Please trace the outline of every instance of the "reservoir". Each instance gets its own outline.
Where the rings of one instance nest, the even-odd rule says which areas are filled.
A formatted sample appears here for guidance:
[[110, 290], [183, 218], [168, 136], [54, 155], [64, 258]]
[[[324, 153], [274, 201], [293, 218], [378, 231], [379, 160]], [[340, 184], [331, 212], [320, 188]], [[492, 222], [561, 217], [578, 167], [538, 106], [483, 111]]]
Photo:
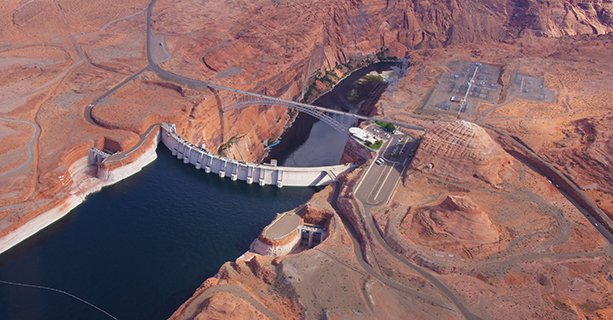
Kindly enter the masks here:
[[[307, 201], [317, 189], [251, 185], [206, 173], [176, 159], [163, 145], [157, 149], [158, 159], [135, 175], [95, 193], [65, 217], [1, 255], [0, 260], [0, 280], [44, 286], [66, 291], [93, 304], [120, 319], [166, 319], [186, 300], [206, 278], [214, 276], [224, 262], [234, 260], [246, 251], [263, 228], [274, 219], [276, 213], [290, 210]], [[269, 156], [288, 166], [312, 166], [338, 164], [348, 138], [314, 118], [300, 114]], [[66, 295], [44, 290], [12, 286], [0, 282], [0, 320], [73, 319], [111, 319], [99, 311]], [[387, 85], [379, 77], [368, 78], [369, 72], [389, 70], [399, 64], [386, 62], [363, 68], [353, 73], [317, 100], [314, 104], [356, 113], [368, 113]], [[341, 122], [351, 126], [353, 118], [336, 117]]]
[[[137, 174], [89, 196], [85, 202], [59, 221], [11, 249], [0, 256], [0, 280], [40, 285], [64, 290], [96, 305], [120, 319], [165, 319], [190, 297], [195, 290], [205, 279], [214, 275], [225, 261], [232, 261], [248, 250], [249, 245], [264, 227], [274, 219], [276, 213], [289, 210], [307, 201], [316, 189], [308, 188], [278, 188], [274, 186], [262, 187], [207, 174], [174, 158], [166, 148], [161, 145], [158, 149], [158, 159]], [[93, 308], [61, 294], [37, 289], [16, 287], [0, 283], [0, 320], [67, 319], [111, 319]]]

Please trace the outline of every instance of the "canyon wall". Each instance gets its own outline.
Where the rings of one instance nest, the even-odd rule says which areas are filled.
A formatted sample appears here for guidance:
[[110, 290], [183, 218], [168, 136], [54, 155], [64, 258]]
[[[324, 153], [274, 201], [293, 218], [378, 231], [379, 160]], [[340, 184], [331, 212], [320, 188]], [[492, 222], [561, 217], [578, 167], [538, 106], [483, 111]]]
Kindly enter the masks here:
[[[149, 71], [142, 72], [147, 65], [145, 45], [146, 36], [145, 1], [130, 0], [111, 5], [99, 0], [87, 1], [25, 2], [10, 0], [0, 8], [0, 68], [3, 72], [0, 112], [3, 120], [19, 119], [29, 125], [12, 127], [9, 136], [0, 136], [5, 149], [29, 141], [24, 151], [2, 160], [9, 175], [0, 174], [0, 234], [5, 236], [46, 211], [61, 207], [61, 212], [67, 211], [73, 195], [90, 193], [76, 190], [72, 171], [94, 145], [100, 147], [107, 138], [125, 150], [138, 145], [141, 161], [126, 157], [115, 163], [111, 171], [117, 174], [108, 181], [120, 179], [151, 160], [152, 145], [139, 144], [142, 131], [157, 120], [182, 119], [177, 131], [194, 144], [204, 143], [208, 149], [242, 161], [257, 161], [265, 154], [261, 141], [278, 137], [291, 119], [286, 108], [251, 107], [238, 110], [223, 110], [238, 98], [217, 92], [196, 92], [162, 81]], [[384, 56], [400, 57], [413, 54], [415, 49], [462, 45], [466, 43], [513, 42], [517, 38], [548, 38], [587, 34], [604, 34], [613, 31], [612, 4], [608, 1], [469, 0], [465, 1], [392, 0], [336, 1], [318, 0], [295, 2], [260, 0], [240, 3], [228, 1], [159, 0], [153, 11], [153, 29], [165, 39], [162, 44], [170, 57], [160, 66], [175, 73], [212, 82], [289, 99], [301, 99], [314, 78], [323, 77], [332, 69], [347, 70]], [[92, 101], [99, 102], [93, 114], [104, 126], [96, 125], [83, 112]], [[18, 171], [12, 163], [21, 163]]]
[[[160, 0], [156, 6], [155, 31], [164, 34], [172, 58], [162, 64], [163, 68], [182, 74], [252, 91], [290, 99], [298, 99], [306, 93], [311, 82], [318, 76], [329, 80], [318, 84], [331, 83], [330, 79], [339, 76], [327, 71], [350, 69], [384, 56], [404, 57], [414, 49], [439, 47], [474, 42], [509, 41], [522, 36], [543, 37], [556, 37], [581, 34], [601, 34], [613, 31], [613, 4], [603, 1], [575, 3], [577, 1], [541, 2], [526, 0], [454, 1], [400, 0], [378, 1], [313, 1], [294, 3], [275, 1], [259, 1], [231, 5], [221, 2], [209, 2], [196, 5], [190, 0], [176, 1]], [[254, 161], [264, 156], [263, 140], [273, 141], [279, 136], [290, 119], [283, 108], [272, 109], [255, 107], [221, 113], [224, 106], [232, 104], [237, 98], [213, 91], [193, 115], [187, 127], [178, 126], [179, 133], [195, 144], [205, 143], [210, 149], [239, 160]]]
[[[33, 201], [53, 202], [53, 196], [67, 191], [69, 187], [58, 180], [72, 163], [86, 154], [87, 150], [107, 137], [128, 148], [136, 144], [140, 134], [155, 120], [177, 120], [179, 134], [198, 146], [202, 143], [210, 150], [241, 161], [257, 161], [265, 155], [263, 140], [271, 141], [280, 135], [292, 117], [285, 108], [252, 107], [236, 110], [223, 110], [238, 98], [218, 92], [200, 92], [162, 81], [147, 71], [133, 79], [129, 78], [147, 65], [145, 50], [146, 29], [145, 8], [149, 2], [132, 0], [110, 6], [97, 1], [59, 1], [57, 6], [42, 2], [9, 1], [0, 10], [0, 39], [3, 44], [1, 68], [6, 76], [0, 111], [3, 117], [21, 119], [31, 126], [21, 126], [2, 142], [13, 144], [30, 137], [29, 149], [9, 159], [12, 163], [27, 162], [21, 169], [2, 177], [0, 211], [6, 217], [20, 215], [20, 210], [31, 211]], [[386, 56], [402, 57], [416, 49], [458, 45], [469, 42], [512, 41], [518, 37], [553, 37], [582, 34], [599, 34], [611, 32], [611, 3], [604, 1], [570, 1], [542, 2], [530, 0], [450, 1], [405, 0], [325, 1], [288, 2], [262, 0], [240, 3], [211, 1], [207, 2], [159, 0], [153, 9], [153, 31], [160, 36], [168, 58], [160, 64], [164, 69], [186, 76], [290, 99], [301, 99], [315, 78], [326, 79], [329, 70], [342, 70], [336, 77], [361, 64]], [[95, 107], [93, 116], [107, 128], [88, 123], [83, 112], [87, 105], [123, 81], [128, 81]]]

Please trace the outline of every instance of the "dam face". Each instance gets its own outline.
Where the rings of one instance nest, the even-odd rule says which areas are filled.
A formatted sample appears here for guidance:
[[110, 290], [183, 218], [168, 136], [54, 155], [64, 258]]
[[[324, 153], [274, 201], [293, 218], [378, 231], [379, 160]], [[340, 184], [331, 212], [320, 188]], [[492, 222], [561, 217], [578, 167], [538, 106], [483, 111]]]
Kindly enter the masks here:
[[[261, 187], [219, 178], [182, 163], [165, 147], [160, 145], [153, 152], [158, 158], [142, 169], [139, 173], [88, 196], [86, 200], [63, 218], [16, 245], [0, 256], [0, 279], [53, 287], [72, 293], [101, 307], [118, 318], [139, 320], [166, 319], [193, 294], [206, 278], [214, 276], [224, 262], [233, 260], [244, 253], [263, 228], [275, 218], [276, 213], [290, 210], [306, 202], [316, 190], [312, 188], [278, 188], [274, 186]], [[95, 310], [60, 294], [28, 288], [0, 285], [0, 320], [106, 319]]]
[[160, 133], [162, 142], [178, 159], [182, 159], [184, 163], [193, 165], [198, 169], [203, 169], [207, 173], [218, 174], [221, 178], [228, 177], [233, 181], [240, 180], [249, 184], [256, 183], [262, 186], [266, 185], [307, 187], [308, 186], [323, 186], [336, 181], [338, 176], [353, 168], [353, 164], [347, 164], [316, 167], [293, 167], [277, 166], [242, 162], [215, 155], [204, 149], [193, 145], [185, 140], [176, 133], [175, 125], [169, 124], [162, 124]]

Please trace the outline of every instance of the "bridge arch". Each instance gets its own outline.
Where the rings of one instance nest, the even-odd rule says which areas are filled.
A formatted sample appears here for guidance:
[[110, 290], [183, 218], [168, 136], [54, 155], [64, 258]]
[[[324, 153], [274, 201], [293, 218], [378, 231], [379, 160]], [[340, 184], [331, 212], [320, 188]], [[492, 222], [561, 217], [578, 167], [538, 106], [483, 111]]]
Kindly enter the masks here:
[[322, 111], [295, 103], [283, 101], [284, 100], [277, 100], [255, 97], [245, 97], [247, 98], [242, 98], [238, 101], [222, 108], [223, 112], [259, 105], [281, 106], [289, 109], [293, 109], [312, 116], [319, 119], [340, 133], [347, 134], [350, 126], [348, 126], [340, 122], [331, 116]]

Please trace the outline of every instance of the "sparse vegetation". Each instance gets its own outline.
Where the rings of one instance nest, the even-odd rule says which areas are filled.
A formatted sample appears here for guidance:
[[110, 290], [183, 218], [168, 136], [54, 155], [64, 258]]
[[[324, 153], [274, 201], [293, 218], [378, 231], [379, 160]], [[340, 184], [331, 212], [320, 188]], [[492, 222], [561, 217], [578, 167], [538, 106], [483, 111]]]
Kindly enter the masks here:
[[397, 61], [399, 60], [398, 57], [394, 56], [388, 56], [387, 53], [389, 52], [389, 48], [383, 47], [382, 47], [379, 52], [375, 53], [377, 58], [380, 62], [385, 61]]
[[[302, 99], [302, 102], [309, 102], [311, 97], [314, 93], [317, 94], [317, 81], [325, 83], [327, 87], [332, 87], [344, 76], [362, 67], [382, 61], [398, 61], [399, 59], [394, 56], [387, 56], [389, 49], [387, 48], [381, 48], [378, 52], [365, 55], [361, 57], [352, 57], [345, 63], [337, 63], [333, 69], [325, 70], [323, 73], [320, 69], [313, 77], [312, 75], [310, 84], [306, 90]], [[340, 76], [334, 71], [340, 71], [342, 75]]]
[[385, 130], [391, 133], [395, 131], [396, 128], [394, 124], [388, 122], [380, 121], [375, 121], [375, 123]]
[[372, 143], [368, 141], [365, 142], [365, 145], [370, 148], [375, 150], [379, 150], [383, 144], [383, 140], [378, 140], [374, 143]]
[[376, 53], [376, 56], [379, 61], [381, 61], [385, 60], [386, 56], [386, 54], [389, 50], [388, 48], [382, 47], [379, 52]]
[[372, 72], [360, 78], [354, 82], [354, 87], [348, 92], [347, 97], [348, 100], [354, 103], [365, 99], [379, 86], [386, 83], [386, 81], [383, 76], [384, 75], [374, 72]]

